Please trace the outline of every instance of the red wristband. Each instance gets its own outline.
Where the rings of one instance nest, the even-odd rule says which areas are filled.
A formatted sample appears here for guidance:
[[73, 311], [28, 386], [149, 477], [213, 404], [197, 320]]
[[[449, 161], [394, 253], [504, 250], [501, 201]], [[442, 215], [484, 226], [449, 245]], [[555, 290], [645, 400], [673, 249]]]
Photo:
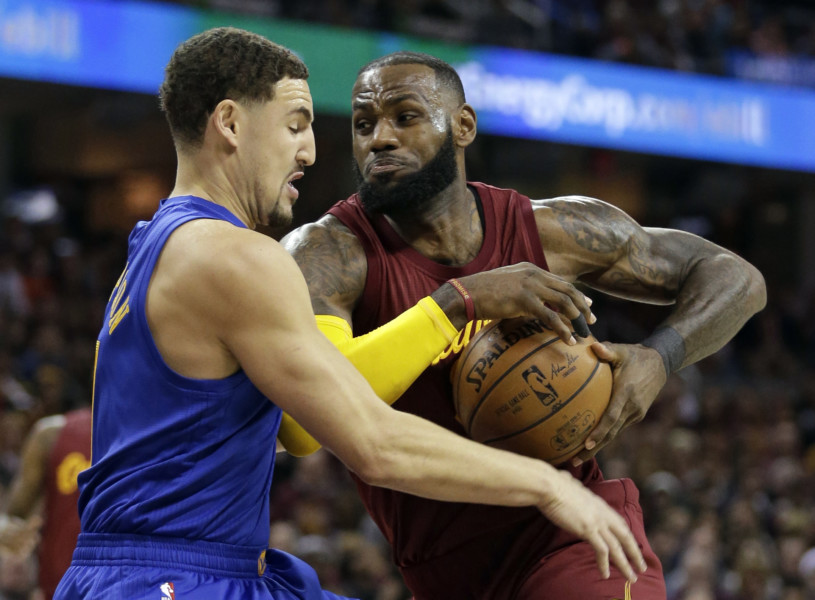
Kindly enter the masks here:
[[460, 294], [464, 301], [467, 322], [475, 321], [475, 307], [471, 296], [469, 292], [458, 279], [454, 278], [447, 280], [459, 294]]

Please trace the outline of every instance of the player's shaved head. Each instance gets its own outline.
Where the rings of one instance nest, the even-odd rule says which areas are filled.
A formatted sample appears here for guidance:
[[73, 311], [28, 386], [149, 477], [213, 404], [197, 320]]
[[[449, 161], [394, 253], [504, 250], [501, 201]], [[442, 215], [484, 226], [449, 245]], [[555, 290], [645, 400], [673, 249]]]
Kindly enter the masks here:
[[465, 104], [466, 100], [462, 82], [458, 74], [450, 64], [436, 57], [425, 53], [406, 51], [398, 51], [373, 60], [362, 67], [357, 74], [357, 79], [365, 73], [372, 70], [391, 66], [416, 64], [427, 66], [433, 70], [438, 84], [440, 88], [452, 94], [457, 105]]

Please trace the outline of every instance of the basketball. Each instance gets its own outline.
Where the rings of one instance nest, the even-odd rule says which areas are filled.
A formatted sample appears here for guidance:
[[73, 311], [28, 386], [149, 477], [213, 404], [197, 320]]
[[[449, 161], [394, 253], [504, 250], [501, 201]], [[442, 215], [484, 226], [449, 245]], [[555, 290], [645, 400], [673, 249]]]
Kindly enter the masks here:
[[586, 439], [608, 406], [612, 385], [611, 367], [597, 358], [589, 346], [597, 339], [575, 337], [577, 344], [570, 347], [538, 319], [519, 319], [491, 321], [475, 334], [454, 366], [452, 375], [453, 395], [457, 417], [471, 439], [488, 445], [544, 460], [555, 465], [565, 462], [581, 450]]

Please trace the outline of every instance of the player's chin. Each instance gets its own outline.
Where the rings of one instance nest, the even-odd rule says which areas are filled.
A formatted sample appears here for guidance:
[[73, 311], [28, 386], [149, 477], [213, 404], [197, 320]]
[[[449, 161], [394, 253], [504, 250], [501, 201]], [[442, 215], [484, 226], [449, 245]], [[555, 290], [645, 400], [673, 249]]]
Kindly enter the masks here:
[[264, 225], [272, 227], [287, 227], [293, 222], [293, 208], [294, 200], [289, 198], [284, 194], [281, 195], [273, 210], [269, 212], [266, 216]]
[[293, 213], [290, 206], [288, 210], [281, 210], [279, 209], [267, 216], [267, 222], [265, 225], [278, 228], [287, 227], [293, 222]]
[[365, 183], [372, 187], [376, 188], [385, 189], [396, 184], [399, 180], [398, 171], [388, 171], [388, 172], [369, 174], [365, 179]]

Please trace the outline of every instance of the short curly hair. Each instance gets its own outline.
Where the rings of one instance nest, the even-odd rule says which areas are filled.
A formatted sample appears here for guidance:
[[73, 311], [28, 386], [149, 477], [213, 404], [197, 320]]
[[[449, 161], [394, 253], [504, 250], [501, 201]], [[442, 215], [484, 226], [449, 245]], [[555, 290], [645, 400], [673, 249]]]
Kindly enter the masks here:
[[165, 114], [176, 144], [196, 148], [202, 144], [207, 120], [219, 102], [228, 98], [238, 101], [259, 102], [272, 100], [276, 83], [287, 77], [304, 80], [308, 78], [308, 69], [301, 59], [290, 50], [255, 33], [231, 27], [221, 27], [205, 31], [192, 37], [177, 47], [165, 69], [165, 78], [159, 90], [160, 107]]

